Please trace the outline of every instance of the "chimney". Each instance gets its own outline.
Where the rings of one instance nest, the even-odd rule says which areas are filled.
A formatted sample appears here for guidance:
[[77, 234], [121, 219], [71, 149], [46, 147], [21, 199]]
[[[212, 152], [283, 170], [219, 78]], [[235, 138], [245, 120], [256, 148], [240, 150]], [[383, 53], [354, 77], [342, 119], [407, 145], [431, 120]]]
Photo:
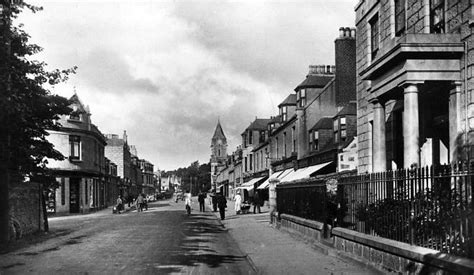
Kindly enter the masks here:
[[127, 135], [126, 130], [124, 130], [123, 135], [123, 139], [126, 144], [127, 142]]
[[340, 29], [340, 33], [343, 29], [343, 38], [335, 38], [335, 69], [336, 77], [335, 81], [336, 97], [336, 105], [339, 106], [347, 103], [352, 100], [356, 100], [356, 58], [355, 35], [355, 29], [353, 28], [345, 27]]

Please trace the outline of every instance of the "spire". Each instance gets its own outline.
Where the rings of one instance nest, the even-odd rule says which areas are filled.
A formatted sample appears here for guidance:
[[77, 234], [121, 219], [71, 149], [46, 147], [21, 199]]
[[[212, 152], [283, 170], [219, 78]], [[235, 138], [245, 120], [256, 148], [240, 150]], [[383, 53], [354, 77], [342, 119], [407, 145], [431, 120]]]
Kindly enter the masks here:
[[221, 126], [219, 118], [217, 124], [212, 140], [213, 142], [219, 139], [224, 140], [222, 141], [226, 142], [226, 138]]

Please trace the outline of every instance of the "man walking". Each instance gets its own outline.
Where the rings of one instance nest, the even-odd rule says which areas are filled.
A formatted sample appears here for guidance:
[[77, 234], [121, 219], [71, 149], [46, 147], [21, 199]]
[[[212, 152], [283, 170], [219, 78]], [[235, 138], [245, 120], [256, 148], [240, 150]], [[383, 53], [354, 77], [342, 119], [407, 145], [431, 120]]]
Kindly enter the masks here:
[[260, 204], [261, 203], [259, 193], [258, 191], [255, 191], [254, 198], [254, 206], [253, 211], [254, 215], [256, 212], [256, 208], [258, 209], [258, 213], [261, 213]]
[[205, 212], [205, 201], [206, 193], [205, 193], [201, 190], [198, 195], [198, 200], [200, 207], [200, 212]]
[[217, 206], [219, 209], [221, 220], [224, 220], [225, 218], [225, 208], [227, 207], [227, 203], [226, 199], [218, 189], [216, 196], [217, 204]]

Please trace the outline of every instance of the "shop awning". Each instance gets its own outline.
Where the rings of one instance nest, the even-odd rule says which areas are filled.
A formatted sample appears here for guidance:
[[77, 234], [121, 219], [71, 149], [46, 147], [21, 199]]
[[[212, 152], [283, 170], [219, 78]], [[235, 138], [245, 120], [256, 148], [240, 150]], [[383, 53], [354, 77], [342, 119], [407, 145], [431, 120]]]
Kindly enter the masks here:
[[249, 181], [244, 183], [239, 187], [235, 188], [238, 189], [244, 189], [248, 190], [248, 191], [253, 189], [254, 188], [254, 184], [263, 179], [265, 177], [256, 177], [258, 178], [254, 178]]
[[280, 171], [273, 173], [271, 176], [260, 185], [256, 188], [259, 189], [264, 189], [268, 187], [271, 179], [275, 179], [276, 178], [285, 171]]
[[287, 182], [301, 179], [308, 178], [314, 173], [328, 165], [333, 162], [326, 162], [328, 163], [324, 163], [311, 166], [299, 169], [290, 174], [286, 176], [281, 180]]

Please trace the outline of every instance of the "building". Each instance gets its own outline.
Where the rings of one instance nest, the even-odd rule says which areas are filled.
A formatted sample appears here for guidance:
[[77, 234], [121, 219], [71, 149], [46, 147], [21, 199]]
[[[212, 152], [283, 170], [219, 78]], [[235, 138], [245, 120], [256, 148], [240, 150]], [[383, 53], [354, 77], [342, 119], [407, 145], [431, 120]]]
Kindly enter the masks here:
[[[49, 203], [50, 209], [53, 204], [55, 209], [50, 212], [61, 213], [84, 213], [106, 207], [107, 203], [106, 185], [104, 179], [106, 172], [106, 164], [104, 154], [104, 148], [106, 144], [106, 138], [100, 131], [91, 121], [89, 108], [82, 103], [76, 93], [70, 99], [73, 112], [68, 116], [61, 116], [58, 121], [61, 125], [61, 129], [57, 131], [48, 130], [49, 136], [47, 136], [48, 141], [53, 144], [55, 149], [62, 153], [66, 158], [63, 160], [48, 160], [48, 168], [52, 170], [56, 176], [59, 186], [55, 191], [55, 195], [51, 198], [55, 201]], [[114, 192], [115, 186], [109, 186], [109, 193]]]
[[142, 190], [141, 192], [146, 195], [153, 195], [156, 193], [157, 187], [156, 181], [154, 175], [154, 165], [150, 162], [144, 159], [139, 159], [139, 166], [141, 171], [142, 179]]
[[357, 46], [358, 154], [359, 162], [358, 169], [360, 173], [447, 163], [465, 158], [463, 148], [469, 139], [473, 123], [472, 98], [468, 95], [474, 86], [471, 70], [474, 63], [469, 57], [473, 44], [471, 30], [472, 4], [468, 1], [404, 1], [400, 0], [384, 1], [370, 1], [360, 0], [356, 7]]
[[105, 148], [105, 156], [112, 162], [117, 165], [117, 175], [122, 179], [123, 183], [119, 191], [122, 198], [127, 199], [132, 196], [131, 190], [132, 186], [131, 177], [131, 155], [129, 146], [127, 140], [127, 135], [125, 130], [122, 138], [115, 134], [106, 134], [107, 141], [106, 139], [107, 144]]
[[214, 134], [211, 140], [211, 156], [210, 161], [211, 171], [211, 188], [215, 189], [216, 187], [217, 177], [221, 170], [225, 168], [227, 160], [227, 140], [222, 128], [219, 119], [216, 128]]

